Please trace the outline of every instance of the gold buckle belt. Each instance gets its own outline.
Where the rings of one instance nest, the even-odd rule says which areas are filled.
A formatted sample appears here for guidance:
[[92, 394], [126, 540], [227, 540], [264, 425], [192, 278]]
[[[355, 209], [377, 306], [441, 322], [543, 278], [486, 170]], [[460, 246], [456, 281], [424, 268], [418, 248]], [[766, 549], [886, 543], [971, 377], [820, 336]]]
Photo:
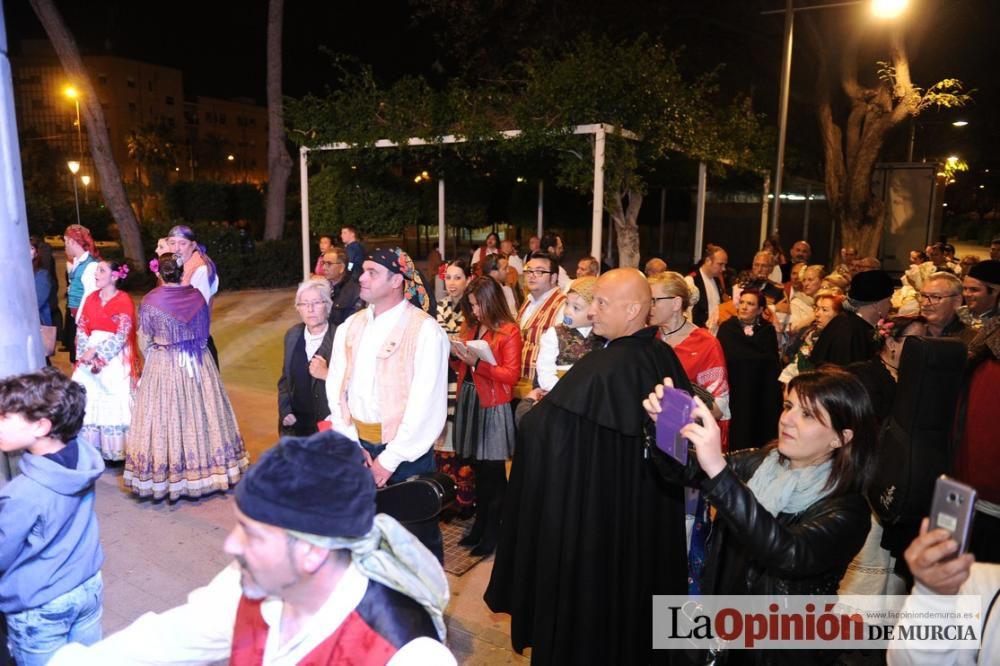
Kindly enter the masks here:
[[357, 429], [360, 439], [371, 443], [378, 444], [382, 444], [382, 428], [380, 423], [367, 423], [356, 420], [353, 420], [353, 423]]
[[531, 380], [525, 377], [522, 377], [513, 388], [513, 397], [517, 399], [524, 399], [533, 389], [533, 384]]

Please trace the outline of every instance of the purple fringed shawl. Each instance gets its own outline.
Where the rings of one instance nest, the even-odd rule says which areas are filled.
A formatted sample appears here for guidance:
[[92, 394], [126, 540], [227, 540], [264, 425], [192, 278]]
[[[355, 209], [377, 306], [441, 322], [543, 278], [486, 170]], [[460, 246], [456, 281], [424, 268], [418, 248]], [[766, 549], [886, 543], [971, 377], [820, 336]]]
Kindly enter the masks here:
[[148, 293], [144, 298], [139, 309], [139, 325], [144, 334], [153, 338], [155, 344], [178, 349], [190, 353], [200, 361], [209, 333], [210, 316], [208, 307], [200, 291], [190, 286], [161, 286]]

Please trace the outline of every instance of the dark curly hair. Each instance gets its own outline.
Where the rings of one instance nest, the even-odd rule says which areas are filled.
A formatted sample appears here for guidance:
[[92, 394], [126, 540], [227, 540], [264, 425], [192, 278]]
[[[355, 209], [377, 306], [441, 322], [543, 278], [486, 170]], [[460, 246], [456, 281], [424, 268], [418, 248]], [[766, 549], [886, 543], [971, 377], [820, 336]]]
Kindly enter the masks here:
[[36, 422], [46, 418], [51, 424], [50, 437], [65, 443], [76, 436], [82, 426], [86, 408], [86, 390], [79, 384], [72, 381], [56, 368], [49, 367], [33, 372], [0, 379], [0, 416], [19, 415], [29, 421]]
[[[120, 271], [123, 266], [131, 268], [125, 260], [121, 261], [109, 260], [106, 262], [112, 274]], [[116, 278], [112, 277], [115, 288], [121, 291], [125, 291], [126, 289], [127, 276]]]

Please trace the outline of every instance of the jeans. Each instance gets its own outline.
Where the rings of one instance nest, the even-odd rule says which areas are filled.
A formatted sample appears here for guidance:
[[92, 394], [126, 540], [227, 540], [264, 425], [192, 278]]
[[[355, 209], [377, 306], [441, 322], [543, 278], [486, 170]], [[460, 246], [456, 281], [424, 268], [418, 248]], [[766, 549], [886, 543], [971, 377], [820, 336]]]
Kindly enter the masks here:
[[[443, 540], [438, 522], [437, 516], [429, 520], [404, 524], [404, 526], [426, 546], [443, 565]], [[422, 456], [413, 462], [403, 461], [388, 480], [386, 485], [395, 485], [404, 481], [413, 476], [436, 471], [433, 447]], [[361, 444], [374, 459], [385, 449], [385, 444], [375, 444], [361, 440]]]
[[103, 588], [101, 573], [99, 572], [75, 588], [39, 607], [7, 615], [8, 641], [10, 651], [18, 666], [42, 666], [50, 660], [56, 651], [68, 643], [93, 644], [102, 638], [101, 624]]

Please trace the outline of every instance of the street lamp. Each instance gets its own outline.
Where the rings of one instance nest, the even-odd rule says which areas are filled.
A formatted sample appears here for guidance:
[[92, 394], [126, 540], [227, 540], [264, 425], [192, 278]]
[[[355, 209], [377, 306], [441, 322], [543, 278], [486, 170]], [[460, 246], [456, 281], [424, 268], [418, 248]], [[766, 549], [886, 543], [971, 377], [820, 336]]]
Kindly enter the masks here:
[[[792, 57], [794, 18], [796, 12], [833, 8], [862, 4], [864, 0], [846, 0], [798, 8], [794, 7], [794, 0], [786, 0], [786, 8], [782, 10], [772, 10], [761, 12], [762, 15], [785, 14], [779, 108], [778, 149], [775, 167], [773, 208], [770, 229], [771, 233], [777, 232], [778, 228], [787, 128], [787, 118]], [[887, 19], [899, 16], [905, 8], [909, 0], [871, 0], [872, 11], [875, 16]]]
[[73, 180], [74, 196], [76, 209], [77, 225], [81, 224], [80, 212], [78, 194], [78, 189], [76, 179], [76, 175], [80, 168], [80, 162], [74, 160], [66, 162], [70, 171], [73, 175], [72, 182]]
[[85, 203], [89, 204], [89, 185], [91, 181], [91, 177], [88, 175], [81, 176], [81, 180], [83, 183], [85, 190]]
[[74, 101], [76, 113], [76, 123], [78, 138], [78, 152], [81, 163], [83, 160], [82, 126], [81, 121], [79, 99], [79, 94], [75, 87], [71, 86], [67, 86], [63, 91], [66, 96]]

